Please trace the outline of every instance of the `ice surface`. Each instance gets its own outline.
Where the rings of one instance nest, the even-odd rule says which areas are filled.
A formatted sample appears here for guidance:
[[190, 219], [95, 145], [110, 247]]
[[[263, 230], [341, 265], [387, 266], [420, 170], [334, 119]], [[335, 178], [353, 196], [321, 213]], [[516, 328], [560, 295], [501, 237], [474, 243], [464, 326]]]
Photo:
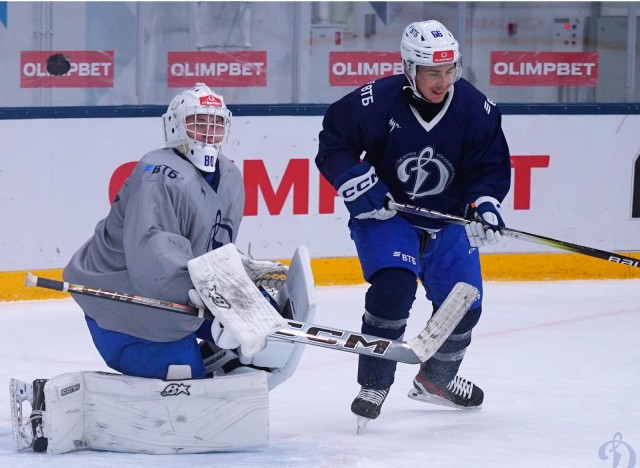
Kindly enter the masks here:
[[[370, 422], [364, 434], [356, 435], [356, 418], [348, 409], [359, 388], [355, 381], [357, 355], [308, 345], [296, 374], [270, 394], [270, 446], [247, 452], [157, 456], [84, 451], [56, 456], [14, 451], [11, 435], [8, 382], [10, 376], [27, 381], [75, 371], [108, 370], [93, 347], [81, 313], [72, 299], [0, 303], [0, 380], [5, 382], [5, 395], [0, 397], [0, 467], [166, 467], [213, 466], [236, 467], [504, 467], [628, 467], [631, 451], [640, 457], [640, 280], [494, 283], [485, 284], [484, 312], [460, 372], [482, 387], [486, 395], [482, 410], [462, 411], [429, 405], [406, 398], [417, 366], [399, 364], [394, 385], [378, 419]], [[315, 323], [358, 331], [366, 286], [317, 288], [319, 304]], [[431, 305], [421, 296], [414, 305], [405, 337], [411, 338], [423, 327]], [[611, 444], [617, 432], [622, 438], [616, 449], [621, 458], [615, 466]]]

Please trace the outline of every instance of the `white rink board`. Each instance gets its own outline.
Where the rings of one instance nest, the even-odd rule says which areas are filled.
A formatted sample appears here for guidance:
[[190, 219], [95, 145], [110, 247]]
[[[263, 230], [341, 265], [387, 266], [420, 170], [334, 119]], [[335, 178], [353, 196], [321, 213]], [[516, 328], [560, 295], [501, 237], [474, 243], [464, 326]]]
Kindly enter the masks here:
[[[144, 153], [162, 146], [161, 119], [135, 118], [0, 120], [0, 134], [13, 143], [4, 145], [0, 165], [0, 271], [61, 268], [92, 233], [96, 224], [109, 210], [108, 185], [114, 170], [122, 164], [140, 159]], [[529, 209], [514, 210], [514, 186], [504, 201], [504, 216], [509, 227], [609, 251], [640, 251], [640, 220], [631, 218], [633, 169], [640, 147], [637, 137], [640, 116], [610, 115], [563, 116], [549, 115], [508, 115], [503, 117], [503, 125], [513, 157], [528, 155], [549, 155], [549, 167], [531, 169]], [[275, 193], [291, 160], [308, 160], [308, 211], [293, 215], [293, 198], [290, 192], [279, 214], [270, 214], [262, 193], [258, 195], [258, 215], [244, 217], [237, 245], [245, 251], [250, 241], [252, 254], [257, 258], [290, 258], [298, 244], [307, 246], [313, 258], [356, 256], [346, 225], [348, 212], [337, 198], [334, 213], [319, 214], [319, 175], [314, 163], [322, 117], [234, 117], [230, 138], [223, 151], [242, 169], [246, 161], [262, 161]], [[507, 238], [497, 249], [483, 252], [555, 252], [552, 248]]]

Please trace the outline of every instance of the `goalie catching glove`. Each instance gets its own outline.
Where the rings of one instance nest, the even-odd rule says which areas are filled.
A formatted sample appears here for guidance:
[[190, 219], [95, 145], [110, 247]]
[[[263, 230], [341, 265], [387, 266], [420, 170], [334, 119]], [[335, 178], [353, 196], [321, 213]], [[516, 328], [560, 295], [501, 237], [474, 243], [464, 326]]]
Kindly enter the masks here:
[[242, 251], [238, 250], [244, 269], [251, 280], [259, 287], [261, 286], [267, 289], [278, 291], [284, 282], [288, 272], [288, 266], [280, 262], [264, 260], [255, 260], [249, 256], [245, 255]]
[[475, 220], [465, 225], [465, 230], [471, 247], [480, 247], [488, 245], [495, 245], [500, 242], [502, 235], [500, 231], [505, 225], [501, 213], [501, 209], [500, 202], [495, 198], [488, 196], [483, 196], [466, 206], [464, 217], [471, 220], [472, 215]]
[[387, 208], [385, 202], [387, 198], [392, 199], [387, 186], [383, 181], [379, 179], [374, 168], [366, 161], [356, 165], [338, 177], [334, 184], [339, 196], [343, 198], [346, 207], [349, 211], [351, 216], [358, 219], [370, 219], [385, 220], [391, 218], [396, 214], [396, 210]]

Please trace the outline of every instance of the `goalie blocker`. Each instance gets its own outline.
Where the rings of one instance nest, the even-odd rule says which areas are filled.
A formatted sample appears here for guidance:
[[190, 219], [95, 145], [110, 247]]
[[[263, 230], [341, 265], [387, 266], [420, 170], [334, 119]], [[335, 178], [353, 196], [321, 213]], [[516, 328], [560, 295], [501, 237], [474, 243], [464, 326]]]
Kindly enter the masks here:
[[[151, 454], [196, 453], [235, 450], [263, 446], [268, 443], [268, 391], [285, 381], [295, 372], [304, 347], [301, 343], [287, 342], [269, 337], [266, 348], [249, 358], [252, 365], [272, 370], [268, 372], [250, 367], [240, 367], [227, 374], [204, 379], [164, 380], [134, 377], [102, 372], [82, 372], [59, 375], [43, 383], [43, 378], [29, 384], [14, 378], [9, 381], [14, 445], [18, 451], [30, 448], [52, 454], [88, 449]], [[286, 318], [303, 321], [314, 320], [316, 300], [308, 250], [300, 246], [294, 255], [286, 278], [275, 298], [280, 313]]]

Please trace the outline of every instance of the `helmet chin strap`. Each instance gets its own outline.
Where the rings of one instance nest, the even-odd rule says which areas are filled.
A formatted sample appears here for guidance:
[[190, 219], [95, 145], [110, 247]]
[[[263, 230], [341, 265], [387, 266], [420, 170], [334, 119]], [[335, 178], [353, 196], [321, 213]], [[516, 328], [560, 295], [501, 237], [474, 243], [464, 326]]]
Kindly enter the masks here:
[[415, 80], [408, 79], [409, 83], [409, 86], [404, 86], [403, 89], [409, 88], [411, 91], [414, 98], [425, 102], [426, 103], [433, 104], [429, 100], [424, 97], [418, 90], [416, 85]]
[[425, 97], [416, 89], [413, 89], [412, 87], [413, 94], [416, 99], [419, 99], [426, 102], [427, 103], [433, 103], [430, 101]]

